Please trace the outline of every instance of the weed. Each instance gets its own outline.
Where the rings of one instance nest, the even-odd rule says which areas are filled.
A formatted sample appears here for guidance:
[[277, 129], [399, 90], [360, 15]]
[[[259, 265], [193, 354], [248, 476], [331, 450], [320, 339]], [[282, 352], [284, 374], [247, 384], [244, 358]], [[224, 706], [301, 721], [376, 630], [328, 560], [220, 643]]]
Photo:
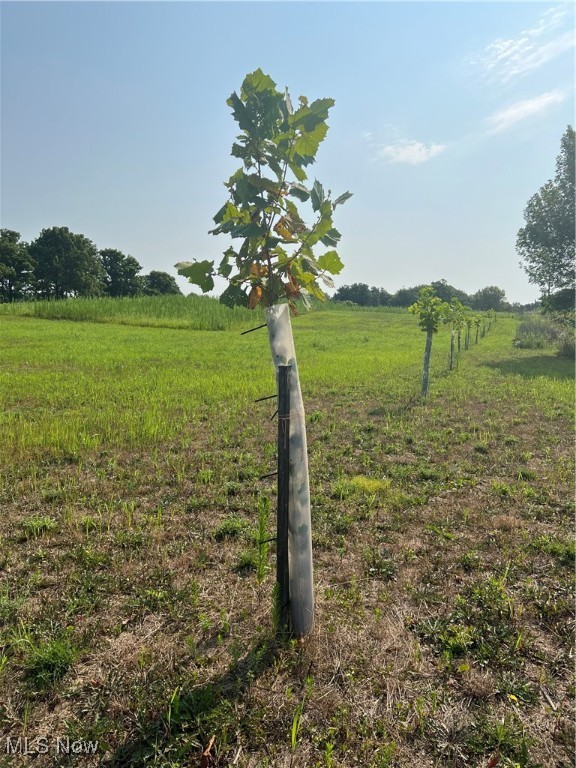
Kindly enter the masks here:
[[21, 524], [21, 528], [25, 539], [37, 538], [47, 533], [55, 531], [58, 526], [57, 521], [48, 516], [34, 515], [24, 520]]
[[221, 541], [227, 538], [237, 538], [247, 533], [250, 527], [249, 521], [233, 513], [224, 520], [215, 530], [213, 535], [217, 541]]

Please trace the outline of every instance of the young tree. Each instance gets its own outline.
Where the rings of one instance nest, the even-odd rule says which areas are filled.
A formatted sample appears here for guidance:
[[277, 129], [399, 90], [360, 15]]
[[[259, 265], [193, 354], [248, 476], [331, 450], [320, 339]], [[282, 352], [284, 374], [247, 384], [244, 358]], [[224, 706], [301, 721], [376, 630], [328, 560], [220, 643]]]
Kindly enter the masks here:
[[34, 280], [34, 262], [30, 256], [27, 245], [20, 240], [20, 233], [4, 228], [0, 230], [0, 302], [11, 302], [20, 300], [29, 296]]
[[105, 286], [104, 291], [107, 296], [115, 297], [126, 296], [134, 296], [141, 292], [141, 282], [138, 275], [142, 268], [138, 262], [134, 257], [127, 255], [116, 249], [101, 249], [99, 254], [104, 270], [104, 274], [103, 281]]
[[475, 341], [476, 345], [478, 343], [479, 331], [480, 327], [482, 323], [482, 316], [477, 314], [473, 316], [473, 324], [476, 328]]
[[464, 349], [468, 350], [470, 345], [471, 329], [474, 321], [472, 316], [470, 312], [466, 312], [465, 319], [465, 334]]
[[529, 200], [524, 212], [525, 226], [518, 231], [516, 249], [522, 260], [521, 264], [527, 273], [530, 282], [539, 285], [545, 299], [552, 295], [554, 291], [569, 288], [573, 291], [576, 283], [575, 258], [575, 133], [572, 127], [568, 126], [561, 140], [561, 149], [556, 162], [556, 172], [554, 180], [549, 181]]
[[[264, 307], [274, 365], [291, 364], [290, 396], [293, 416], [290, 423], [290, 498], [289, 511], [290, 595], [293, 629], [297, 635], [307, 634], [313, 626], [313, 602], [310, 503], [303, 407], [288, 308], [296, 312], [295, 299], [313, 297], [323, 300], [325, 296], [320, 283], [333, 287], [331, 275], [340, 273], [343, 266], [334, 247], [341, 238], [332, 221], [335, 209], [352, 195], [347, 192], [335, 198], [317, 181], [308, 186], [306, 168], [314, 162], [317, 151], [328, 130], [327, 118], [334, 99], [323, 98], [310, 102], [300, 95], [298, 107], [294, 109], [288, 91], [280, 92], [271, 78], [258, 69], [245, 77], [239, 95], [235, 91], [227, 101], [241, 132], [232, 148], [232, 155], [242, 160], [242, 165], [225, 184], [229, 192], [229, 198], [215, 216], [213, 234], [227, 234], [241, 245], [227, 248], [218, 266], [208, 260], [176, 264], [177, 271], [205, 291], [213, 289], [215, 275], [226, 278], [230, 284], [219, 299], [225, 303]], [[308, 226], [296, 202], [309, 204], [315, 222]], [[318, 255], [313, 250], [320, 244], [329, 249]]]
[[68, 297], [101, 295], [103, 288], [103, 268], [99, 258], [97, 249], [93, 242], [83, 235], [73, 233], [66, 227], [52, 227], [41, 232], [37, 239], [30, 244], [29, 253], [36, 263], [35, 271], [38, 295], [42, 298], [64, 299]]
[[444, 309], [443, 322], [451, 325], [450, 357], [449, 358], [449, 370], [452, 371], [454, 367], [455, 351], [455, 338], [457, 333], [458, 337], [457, 344], [458, 352], [460, 352], [461, 340], [460, 336], [462, 328], [464, 324], [464, 316], [465, 308], [458, 299], [454, 298], [448, 303], [444, 303]]
[[408, 308], [409, 312], [419, 316], [419, 324], [422, 331], [426, 332], [426, 341], [423, 366], [422, 385], [422, 395], [425, 399], [428, 393], [430, 361], [433, 336], [438, 330], [440, 323], [443, 319], [445, 312], [445, 304], [435, 295], [432, 287], [428, 286], [424, 286], [419, 292], [418, 300]]

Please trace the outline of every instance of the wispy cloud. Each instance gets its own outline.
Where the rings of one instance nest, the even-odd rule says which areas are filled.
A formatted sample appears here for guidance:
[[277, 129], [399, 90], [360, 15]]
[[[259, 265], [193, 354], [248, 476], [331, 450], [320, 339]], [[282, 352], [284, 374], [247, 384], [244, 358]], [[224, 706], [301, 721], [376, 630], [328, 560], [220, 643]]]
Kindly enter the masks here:
[[545, 111], [555, 104], [561, 103], [565, 99], [565, 95], [559, 90], [553, 90], [533, 98], [519, 101], [489, 116], [486, 120], [488, 132], [492, 134], [499, 133], [507, 130], [517, 123], [529, 117], [536, 115]]
[[517, 37], [508, 39], [499, 39], [489, 44], [476, 62], [490, 79], [506, 84], [522, 76], [539, 68], [573, 47], [575, 43], [573, 30], [566, 28], [569, 21], [569, 9], [561, 7], [549, 9], [542, 15], [534, 27], [521, 31]]
[[377, 156], [386, 160], [392, 163], [404, 163], [414, 165], [418, 165], [428, 161], [445, 151], [448, 145], [440, 144], [426, 144], [415, 140], [401, 139], [392, 143], [379, 145], [377, 149]]

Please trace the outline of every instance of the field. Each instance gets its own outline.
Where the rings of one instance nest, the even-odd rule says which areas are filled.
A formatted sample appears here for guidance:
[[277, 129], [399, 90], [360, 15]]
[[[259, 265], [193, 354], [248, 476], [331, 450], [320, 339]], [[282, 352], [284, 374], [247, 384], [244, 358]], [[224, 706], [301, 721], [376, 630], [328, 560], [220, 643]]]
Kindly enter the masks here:
[[[307, 414], [315, 566], [316, 628], [305, 640], [276, 639], [273, 622], [274, 543], [261, 541], [274, 535], [274, 479], [259, 479], [275, 469], [275, 401], [253, 402], [275, 391], [265, 329], [240, 336], [261, 318], [219, 308], [163, 309], [160, 299], [143, 306], [82, 309], [82, 303], [68, 302], [69, 320], [26, 316], [3, 307], [0, 316], [0, 569], [0, 765], [105, 767], [376, 768], [501, 768], [567, 768], [574, 764], [573, 683], [573, 363], [556, 357], [553, 350], [515, 349], [513, 343], [517, 319], [501, 316], [484, 338], [460, 355], [457, 370], [448, 373], [449, 332], [443, 328], [433, 342], [430, 398], [424, 404], [419, 396], [424, 337], [407, 311], [329, 309], [292, 320]], [[67, 739], [83, 752], [66, 754]]]

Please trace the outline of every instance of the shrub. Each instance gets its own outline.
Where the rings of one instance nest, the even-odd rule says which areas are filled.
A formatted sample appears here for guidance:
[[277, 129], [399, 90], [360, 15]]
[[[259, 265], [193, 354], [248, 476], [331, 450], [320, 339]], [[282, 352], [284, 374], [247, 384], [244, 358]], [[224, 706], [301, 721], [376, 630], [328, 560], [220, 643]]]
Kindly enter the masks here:
[[521, 321], [517, 329], [514, 344], [515, 347], [525, 349], [542, 349], [555, 343], [559, 340], [560, 332], [557, 326], [549, 318], [541, 316], [535, 315], [527, 317]]

